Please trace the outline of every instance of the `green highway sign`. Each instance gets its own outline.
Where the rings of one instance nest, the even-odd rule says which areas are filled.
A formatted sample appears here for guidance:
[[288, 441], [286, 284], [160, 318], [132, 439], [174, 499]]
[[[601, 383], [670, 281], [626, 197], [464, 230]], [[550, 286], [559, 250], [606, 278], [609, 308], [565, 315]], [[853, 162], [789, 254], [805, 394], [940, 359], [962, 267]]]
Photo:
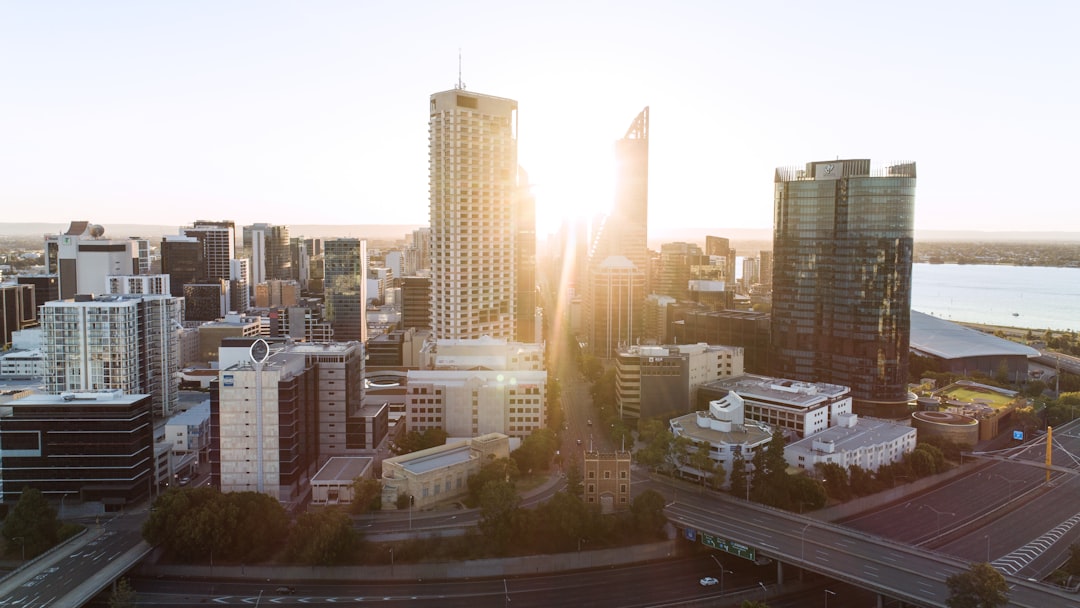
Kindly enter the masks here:
[[701, 539], [701, 543], [706, 546], [732, 554], [751, 561], [755, 561], [756, 557], [754, 548], [745, 545], [734, 541], [716, 537], [706, 533], [702, 532], [699, 535]]

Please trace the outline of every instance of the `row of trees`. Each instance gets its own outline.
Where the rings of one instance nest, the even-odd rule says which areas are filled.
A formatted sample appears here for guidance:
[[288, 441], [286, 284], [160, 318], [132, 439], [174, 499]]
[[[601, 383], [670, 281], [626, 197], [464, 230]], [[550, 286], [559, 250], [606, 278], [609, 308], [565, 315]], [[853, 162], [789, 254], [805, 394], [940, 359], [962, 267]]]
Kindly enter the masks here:
[[256, 492], [223, 493], [215, 488], [205, 487], [170, 489], [154, 501], [149, 518], [143, 524], [142, 533], [147, 542], [161, 546], [173, 559], [188, 562], [220, 561], [230, 563], [260, 562], [284, 552], [285, 560], [312, 565], [332, 565], [351, 562], [360, 546], [360, 539], [347, 513], [337, 509], [306, 512], [291, 522], [283, 506], [270, 496]]
[[22, 491], [19, 500], [5, 518], [0, 532], [6, 541], [7, 553], [12, 556], [20, 556], [29, 560], [46, 551], [60, 542], [76, 534], [82, 528], [75, 524], [65, 524], [58, 519], [56, 512], [37, 488], [27, 488]]

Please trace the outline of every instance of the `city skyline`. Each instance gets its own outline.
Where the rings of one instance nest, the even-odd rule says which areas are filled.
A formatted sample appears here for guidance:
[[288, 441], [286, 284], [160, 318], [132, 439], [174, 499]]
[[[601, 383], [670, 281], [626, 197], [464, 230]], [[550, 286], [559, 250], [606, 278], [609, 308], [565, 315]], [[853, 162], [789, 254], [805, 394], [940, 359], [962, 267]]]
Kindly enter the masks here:
[[[462, 80], [467, 90], [519, 100], [520, 106], [519, 161], [535, 183], [539, 234], [551, 232], [565, 215], [588, 216], [611, 208], [614, 177], [613, 149], [629, 117], [648, 104], [652, 112], [649, 228], [662, 231], [695, 221], [706, 225], [766, 229], [772, 226], [771, 177], [775, 168], [831, 157], [918, 161], [922, 168], [915, 229], [1080, 231], [1080, 210], [1037, 175], [1068, 174], [1070, 154], [1064, 145], [1080, 135], [1080, 123], [1070, 105], [1077, 85], [1064, 76], [1080, 68], [1068, 26], [1080, 16], [1078, 7], [1045, 1], [1026, 11], [971, 3], [905, 5], [907, 10], [851, 4], [756, 6], [679, 2], [659, 11], [632, 4], [549, 4], [521, 9], [490, 3], [396, 7], [333, 2], [307, 7], [240, 2], [221, 6], [68, 3], [57, 5], [9, 4], [0, 10], [0, 53], [17, 59], [0, 68], [5, 91], [0, 149], [0, 195], [8, 222], [61, 222], [85, 216], [99, 223], [187, 224], [192, 217], [234, 217], [238, 223], [426, 224], [427, 216], [427, 97]], [[971, 179], [990, 172], [995, 180]]]

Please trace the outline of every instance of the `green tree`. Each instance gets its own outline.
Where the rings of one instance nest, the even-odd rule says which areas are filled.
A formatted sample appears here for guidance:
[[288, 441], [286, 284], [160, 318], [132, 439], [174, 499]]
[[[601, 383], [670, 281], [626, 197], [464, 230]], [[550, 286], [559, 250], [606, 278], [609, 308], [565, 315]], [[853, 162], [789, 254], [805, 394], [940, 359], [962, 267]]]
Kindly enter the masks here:
[[946, 605], [950, 608], [999, 608], [1005, 606], [1008, 602], [1008, 586], [1005, 577], [990, 564], [985, 562], [972, 564], [966, 571], [959, 572], [948, 577], [946, 581], [949, 591], [949, 596], [946, 600]]
[[448, 436], [446, 431], [440, 428], [430, 428], [423, 431], [412, 430], [408, 432], [396, 442], [394, 443], [393, 448], [394, 453], [399, 455], [411, 453], [433, 447], [444, 445]]
[[664, 497], [654, 490], [646, 490], [633, 499], [630, 509], [633, 517], [634, 527], [641, 538], [653, 538], [660, 535], [667, 521], [664, 511], [665, 503]]
[[687, 465], [699, 472], [700, 481], [703, 486], [707, 484], [711, 487], [715, 488], [723, 484], [725, 472], [721, 464], [714, 460], [710, 456], [710, 445], [706, 442], [696, 442], [689, 448], [686, 460]]
[[2, 532], [8, 546], [19, 545], [19, 554], [31, 558], [37, 556], [55, 545], [58, 541], [60, 524], [55, 510], [48, 503], [40, 491], [35, 488], [26, 487], [22, 490], [19, 500], [4, 520]]
[[739, 450], [734, 453], [732, 461], [732, 470], [729, 477], [731, 495], [741, 498], [747, 496], [748, 473], [745, 460], [741, 450]]
[[572, 495], [580, 498], [583, 494], [583, 473], [580, 461], [573, 459], [568, 464], [566, 468], [566, 475], [568, 492]]
[[824, 480], [824, 485], [827, 495], [841, 502], [849, 500], [851, 496], [848, 474], [848, 471], [839, 464], [830, 462], [818, 463], [816, 466], [817, 471]]
[[109, 595], [108, 604], [109, 608], [136, 608], [136, 594], [126, 578], [121, 578], [116, 583], [113, 590]]
[[508, 458], [502, 458], [493, 460], [482, 466], [477, 473], [469, 476], [467, 480], [468, 490], [468, 497], [465, 501], [472, 506], [479, 505], [483, 487], [490, 481], [498, 480], [513, 485], [519, 477], [519, 471], [515, 460]]
[[518, 471], [547, 471], [558, 447], [558, 441], [553, 431], [544, 427], [544, 429], [538, 429], [524, 439], [518, 449], [511, 453], [511, 457], [517, 463]]
[[315, 566], [331, 566], [346, 563], [351, 560], [360, 544], [359, 535], [353, 527], [351, 518], [342, 510], [334, 509], [327, 509], [318, 511], [309, 511], [299, 516], [289, 537], [287, 552], [288, 557], [298, 563]]
[[478, 528], [494, 552], [499, 555], [505, 554], [514, 535], [515, 529], [514, 522], [521, 499], [513, 485], [500, 480], [490, 480], [481, 488], [479, 505], [481, 514], [478, 524]]
[[382, 485], [378, 480], [360, 477], [356, 477], [351, 484], [352, 496], [352, 501], [350, 507], [350, 511], [354, 514], [363, 514], [375, 510], [381, 510]]
[[813, 511], [824, 507], [827, 502], [827, 493], [824, 485], [817, 480], [803, 475], [796, 475], [791, 478], [789, 483], [791, 502], [792, 507], [797, 506], [800, 512]]

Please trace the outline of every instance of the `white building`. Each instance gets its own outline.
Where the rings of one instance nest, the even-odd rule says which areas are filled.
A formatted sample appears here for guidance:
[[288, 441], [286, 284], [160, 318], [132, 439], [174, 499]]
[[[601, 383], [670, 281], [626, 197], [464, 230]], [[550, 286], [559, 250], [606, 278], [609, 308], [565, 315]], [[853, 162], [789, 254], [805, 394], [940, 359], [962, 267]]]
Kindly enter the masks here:
[[387, 459], [382, 462], [383, 509], [395, 509], [399, 496], [411, 496], [411, 509], [418, 509], [437, 502], [465, 496], [468, 492], [467, 477], [478, 472], [483, 465], [493, 459], [510, 457], [510, 440], [504, 434], [492, 433]]
[[909, 425], [881, 419], [863, 418], [849, 413], [837, 415], [837, 425], [785, 446], [785, 458], [790, 466], [812, 471], [817, 464], [834, 463], [846, 469], [855, 465], [872, 472], [884, 465], [903, 460], [904, 455], [916, 449], [917, 430]]
[[457, 88], [431, 95], [429, 107], [429, 176], [432, 279], [431, 290], [431, 327], [436, 338], [478, 338], [485, 335], [501, 338], [515, 337], [516, 241], [517, 149], [517, 101], [479, 94]]
[[[745, 419], [745, 403], [740, 395], [730, 391], [724, 398], [710, 402], [708, 410], [695, 412], [669, 420], [669, 424], [672, 434], [676, 437], [684, 436], [698, 443], [706, 443], [709, 447], [709, 455], [712, 460], [723, 466], [726, 475], [730, 474], [735, 453], [741, 453], [748, 470], [752, 469], [751, 462], [756, 452], [771, 441], [772, 430], [768, 425]], [[683, 473], [690, 476], [697, 477], [701, 475], [700, 471], [684, 465], [680, 467]]]
[[105, 293], [122, 295], [137, 294], [170, 295], [170, 276], [166, 274], [157, 274], [155, 275], [110, 275], [106, 277]]
[[60, 295], [62, 299], [71, 298], [78, 294], [104, 294], [107, 275], [140, 274], [140, 243], [131, 239], [104, 239], [104, 227], [84, 221], [72, 221], [66, 233], [45, 236], [45, 258], [47, 271], [58, 273]]
[[40, 378], [44, 376], [46, 368], [43, 353], [39, 350], [14, 350], [0, 355], [0, 379], [6, 380]]
[[771, 426], [785, 429], [799, 436], [806, 437], [829, 427], [838, 415], [852, 413], [852, 400], [849, 387], [819, 382], [812, 383], [747, 374], [742, 376], [705, 383], [699, 389], [698, 402], [721, 398], [729, 392], [737, 392], [745, 401], [745, 415], [747, 419], [763, 422]]
[[114, 295], [94, 297], [79, 295], [76, 299], [46, 302], [41, 308], [42, 347], [46, 368], [44, 382], [47, 392], [92, 391], [118, 389], [128, 394], [144, 393], [151, 394], [154, 416], [167, 416], [175, 410], [178, 398], [179, 372], [179, 335], [182, 316], [182, 299], [164, 295]]
[[514, 437], [523, 438], [546, 426], [546, 392], [547, 372], [515, 370], [409, 370], [406, 394], [406, 417], [408, 430], [423, 431], [430, 428], [441, 428], [454, 437], [474, 437], [488, 433], [501, 433]]
[[526, 370], [539, 371], [544, 369], [544, 344], [533, 344], [509, 341], [505, 339], [485, 336], [475, 339], [452, 339], [430, 340], [424, 343], [421, 352], [421, 368], [426, 369], [453, 370], [466, 370], [478, 368], [497, 370]]

